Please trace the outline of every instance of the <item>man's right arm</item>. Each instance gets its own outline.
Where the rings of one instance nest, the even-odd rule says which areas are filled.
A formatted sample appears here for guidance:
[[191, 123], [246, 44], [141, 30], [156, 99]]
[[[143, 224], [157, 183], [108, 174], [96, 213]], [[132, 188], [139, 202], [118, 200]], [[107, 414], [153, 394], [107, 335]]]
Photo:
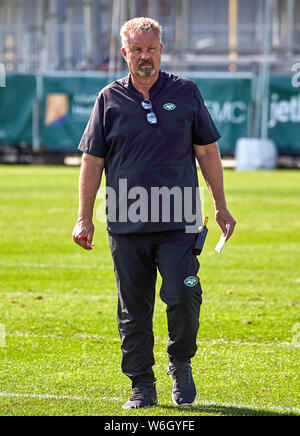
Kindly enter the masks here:
[[93, 216], [94, 205], [97, 193], [101, 183], [101, 180], [105, 162], [103, 158], [96, 157], [85, 153], [82, 158], [82, 161], [79, 184], [79, 204], [78, 219], [73, 232], [73, 238], [74, 242], [86, 250], [90, 250], [92, 249], [91, 245], [93, 240], [94, 231]]

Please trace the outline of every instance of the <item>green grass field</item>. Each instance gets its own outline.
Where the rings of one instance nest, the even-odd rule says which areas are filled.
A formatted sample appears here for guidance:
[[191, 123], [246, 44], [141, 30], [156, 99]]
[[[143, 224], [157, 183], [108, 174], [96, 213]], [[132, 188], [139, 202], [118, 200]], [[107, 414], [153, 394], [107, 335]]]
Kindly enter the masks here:
[[166, 351], [167, 337], [165, 307], [157, 295], [154, 325], [156, 340], [155, 349], [157, 388], [160, 406], [136, 411], [123, 411], [120, 406], [131, 394], [130, 381], [120, 371], [121, 354], [116, 319], [116, 289], [113, 268], [104, 224], [95, 222], [95, 250], [86, 252], [74, 245], [71, 236], [77, 213], [78, 168], [48, 167], [0, 166], [0, 197], [1, 201], [0, 302], [0, 415], [89, 415], [120, 416], [267, 415], [300, 415], [299, 390], [300, 320], [300, 171], [253, 172], [241, 173], [225, 170], [225, 183], [229, 208], [238, 222], [235, 234], [220, 255], [213, 250], [221, 234], [215, 222], [212, 203], [206, 189], [205, 196], [205, 214], [210, 217], [208, 239], [201, 259], [200, 276], [204, 292], [198, 352], [192, 363], [194, 376], [198, 391], [198, 402], [191, 408], [179, 408], [173, 405], [171, 398], [171, 379], [166, 375], [167, 357]]

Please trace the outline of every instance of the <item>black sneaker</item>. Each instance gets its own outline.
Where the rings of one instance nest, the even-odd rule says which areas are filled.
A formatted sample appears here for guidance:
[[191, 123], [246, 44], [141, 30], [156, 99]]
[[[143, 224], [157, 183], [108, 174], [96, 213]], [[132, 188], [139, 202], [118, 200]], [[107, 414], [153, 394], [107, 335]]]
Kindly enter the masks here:
[[169, 361], [168, 368], [168, 375], [172, 378], [173, 382], [172, 401], [173, 399], [174, 404], [182, 406], [187, 405], [192, 405], [196, 401], [197, 393], [194, 381], [192, 377], [192, 370], [189, 362], [174, 360], [173, 362]]
[[140, 385], [136, 386], [133, 390], [132, 397], [121, 407], [124, 409], [137, 408], [141, 408], [153, 406], [157, 404], [158, 403], [156, 390], [155, 385], [156, 384], [150, 384], [148, 385]]

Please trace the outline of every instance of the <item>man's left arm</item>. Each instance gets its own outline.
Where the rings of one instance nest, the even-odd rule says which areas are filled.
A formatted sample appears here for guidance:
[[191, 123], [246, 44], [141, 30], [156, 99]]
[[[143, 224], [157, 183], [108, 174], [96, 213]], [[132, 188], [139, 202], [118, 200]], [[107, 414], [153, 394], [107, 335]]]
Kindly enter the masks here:
[[225, 236], [226, 232], [226, 224], [230, 224], [230, 230], [227, 239], [228, 240], [233, 233], [236, 222], [230, 213], [227, 208], [224, 190], [223, 175], [223, 170], [218, 146], [216, 142], [205, 145], [194, 145], [195, 155], [197, 159], [204, 179], [207, 185], [215, 205], [215, 218]]

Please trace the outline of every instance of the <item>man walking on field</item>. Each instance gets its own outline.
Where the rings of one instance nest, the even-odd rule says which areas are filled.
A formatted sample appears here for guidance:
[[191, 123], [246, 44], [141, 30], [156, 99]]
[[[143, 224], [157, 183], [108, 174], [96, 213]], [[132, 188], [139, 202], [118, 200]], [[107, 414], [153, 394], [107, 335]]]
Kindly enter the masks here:
[[[186, 231], [192, 221], [186, 216], [195, 217], [198, 181], [195, 157], [197, 159], [214, 202], [216, 220], [225, 235], [226, 225], [230, 225], [229, 239], [234, 229], [235, 221], [227, 209], [224, 192], [222, 167], [217, 142], [220, 136], [204, 104], [202, 96], [194, 82], [162, 71], [160, 67], [163, 46], [161, 42], [162, 29], [156, 21], [148, 18], [136, 18], [125, 23], [121, 30], [123, 56], [128, 65], [129, 75], [110, 84], [100, 92], [79, 147], [83, 154], [80, 182], [80, 201], [78, 219], [73, 232], [73, 240], [84, 249], [91, 250], [94, 230], [92, 219], [95, 199], [105, 168], [107, 189], [115, 192], [116, 213], [108, 213], [107, 227], [118, 289], [118, 326], [122, 342], [122, 370], [131, 379], [133, 392], [131, 397], [122, 408], [137, 408], [155, 405], [157, 401], [155, 384], [153, 347], [154, 341], [152, 325], [157, 271], [162, 275], [161, 299], [167, 305], [167, 314], [169, 339], [167, 350], [169, 358], [168, 373], [173, 381], [172, 399], [176, 405], [193, 404], [196, 399], [196, 388], [192, 377], [191, 360], [196, 353], [202, 290], [198, 276], [199, 263], [193, 251], [196, 234]], [[157, 210], [151, 197], [156, 189], [168, 189], [173, 195], [169, 196], [169, 210], [167, 215]], [[192, 190], [192, 206], [189, 214], [177, 212], [186, 212], [185, 202], [188, 189]], [[139, 194], [139, 209], [133, 206]], [[162, 210], [166, 206], [163, 198]]]

